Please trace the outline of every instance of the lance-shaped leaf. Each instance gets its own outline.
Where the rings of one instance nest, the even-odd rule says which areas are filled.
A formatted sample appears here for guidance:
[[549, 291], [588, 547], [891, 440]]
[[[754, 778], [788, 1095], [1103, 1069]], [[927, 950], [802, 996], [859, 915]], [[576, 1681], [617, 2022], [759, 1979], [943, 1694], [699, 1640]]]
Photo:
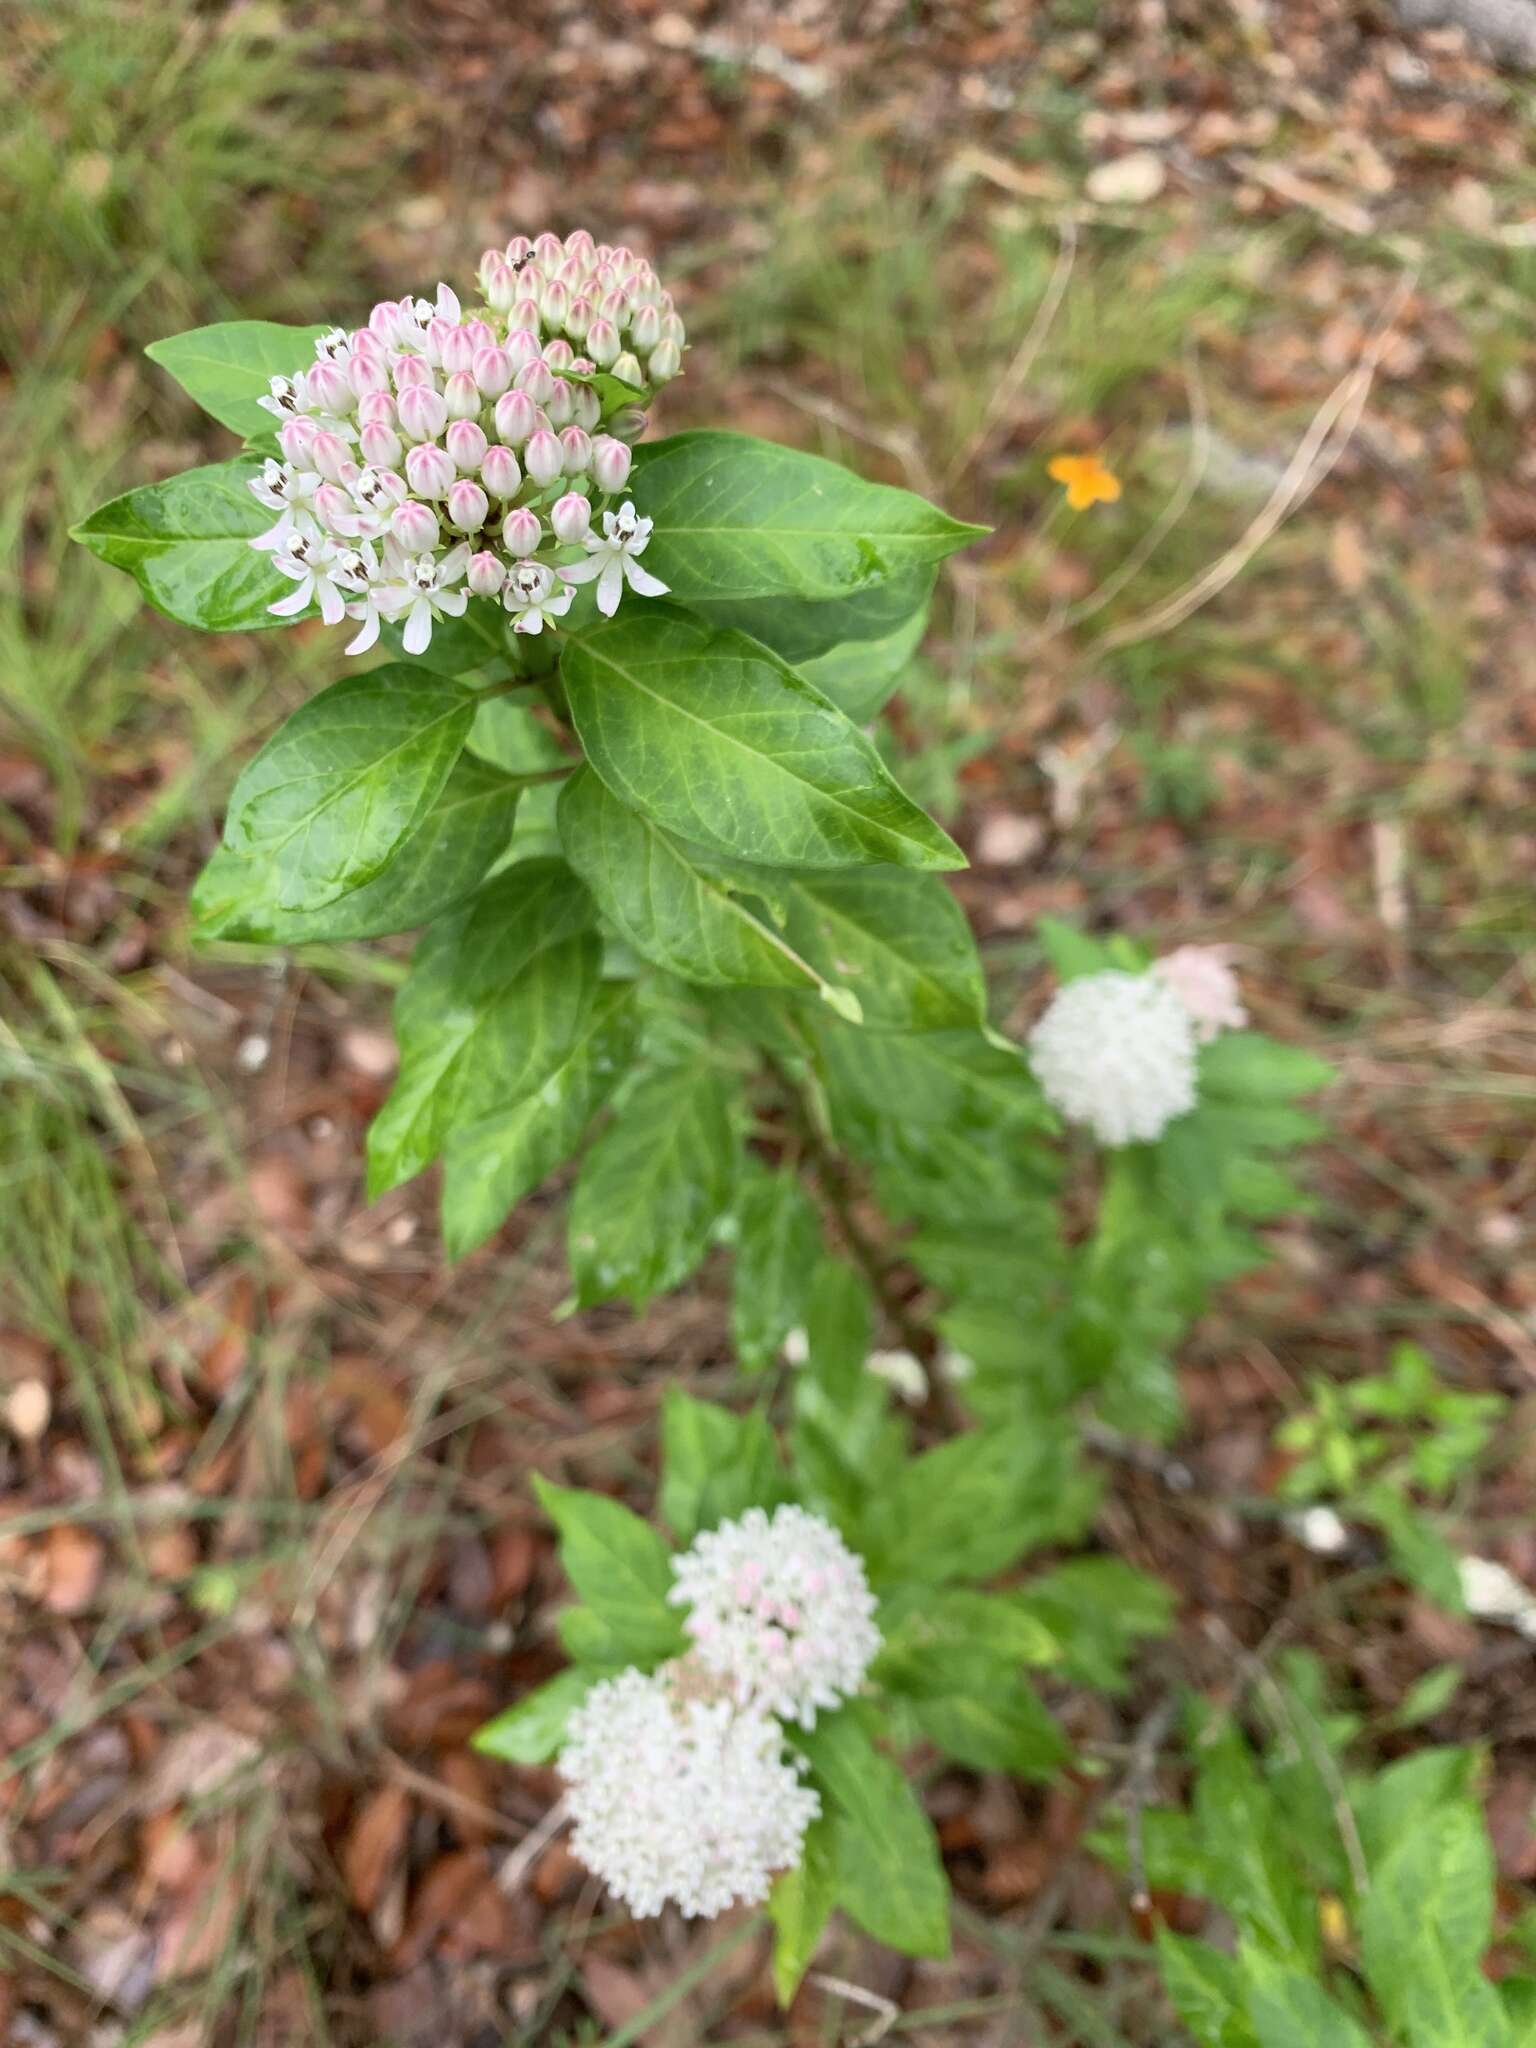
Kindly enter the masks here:
[[190, 896], [197, 938], [288, 945], [357, 940], [411, 930], [427, 923], [471, 893], [509, 843], [524, 782], [466, 754], [455, 763], [439, 798], [418, 829], [404, 840], [375, 877], [314, 911], [284, 910], [278, 900], [277, 863], [270, 858], [245, 860], [221, 846], [199, 875]]
[[504, 1761], [524, 1765], [543, 1764], [555, 1756], [561, 1747], [567, 1721], [595, 1682], [592, 1673], [571, 1668], [554, 1677], [477, 1729], [471, 1738], [471, 1746], [482, 1754]]
[[856, 994], [865, 1024], [892, 1030], [926, 1032], [983, 1023], [987, 994], [979, 956], [964, 912], [939, 877], [881, 866], [798, 877], [785, 891], [787, 939], [819, 974]]
[[736, 1177], [739, 1151], [730, 1083], [714, 1068], [696, 1066], [664, 1068], [643, 1078], [585, 1156], [572, 1200], [568, 1226], [569, 1261], [582, 1306], [621, 1295], [639, 1307], [656, 1294], [677, 1286], [702, 1260], [713, 1229], [730, 1204]]
[[484, 1242], [519, 1201], [573, 1154], [592, 1119], [616, 1087], [633, 1059], [638, 1032], [632, 984], [603, 987], [562, 1061], [533, 1093], [479, 1121], [449, 1133], [444, 1157], [442, 1228], [447, 1255], [457, 1260]]
[[850, 647], [870, 648], [925, 624], [936, 577], [935, 566], [923, 565], [847, 597], [809, 601], [782, 596], [722, 600], [688, 599], [688, 608], [718, 626], [737, 628], [770, 647], [792, 666], [805, 670], [823, 658]]
[[330, 330], [326, 326], [294, 327], [266, 321], [244, 320], [209, 325], [155, 341], [144, 352], [171, 375], [203, 410], [244, 438], [274, 432], [281, 422], [257, 402], [268, 393], [273, 376], [293, 377], [315, 363], [315, 343]]
[[905, 1954], [943, 1956], [949, 1950], [949, 1889], [933, 1830], [897, 1763], [876, 1748], [853, 1708], [819, 1718], [813, 1730], [793, 1732], [794, 1744], [807, 1755], [830, 1817], [837, 1903], [860, 1927]]
[[782, 2008], [790, 2005], [816, 1951], [836, 1903], [836, 1876], [831, 1823], [825, 1815], [812, 1822], [804, 1837], [800, 1862], [778, 1876], [769, 1897], [767, 1911], [775, 1929], [772, 1969], [775, 1993]]
[[452, 1130], [512, 1106], [555, 1075], [579, 1038], [593, 1001], [601, 961], [590, 896], [565, 864], [554, 859], [520, 863], [489, 883], [460, 908], [427, 928], [394, 1008], [401, 1063], [396, 1085], [368, 1132], [370, 1197], [375, 1197], [426, 1167]]
[[621, 1503], [600, 1494], [558, 1486], [535, 1474], [534, 1485], [539, 1502], [559, 1530], [561, 1566], [588, 1610], [603, 1624], [610, 1640], [628, 1651], [631, 1660], [647, 1666], [679, 1652], [686, 1642], [680, 1611], [667, 1600], [673, 1581], [669, 1551], [657, 1532]]
[[433, 809], [461, 752], [474, 717], [475, 699], [463, 685], [408, 666], [388, 665], [335, 683], [296, 711], [240, 774], [231, 795], [224, 841], [235, 855], [270, 863], [279, 909], [309, 912], [372, 880]]
[[251, 547], [250, 540], [270, 528], [275, 515], [248, 490], [249, 480], [261, 470], [259, 460], [244, 458], [185, 471], [161, 483], [141, 487], [105, 504], [74, 528], [71, 536], [103, 561], [134, 576], [147, 601], [180, 623], [208, 631], [261, 630], [284, 623], [270, 614], [269, 605], [293, 590], [293, 583], [274, 567], [271, 554]]
[[751, 436], [695, 430], [641, 450], [631, 488], [638, 510], [656, 522], [645, 560], [681, 603], [774, 596], [811, 600], [846, 598], [940, 560], [986, 530], [953, 519], [911, 492], [866, 481], [837, 464]]
[[750, 871], [730, 870], [711, 854], [674, 837], [618, 800], [589, 768], [580, 770], [561, 790], [558, 819], [564, 853], [622, 937], [642, 956], [687, 981], [706, 986], [778, 986], [823, 992], [840, 1012], [857, 1022], [858, 1006], [790, 946], [750, 891]]
[[732, 1334], [739, 1362], [746, 1372], [758, 1372], [769, 1364], [791, 1329], [803, 1323], [811, 1281], [821, 1255], [821, 1222], [797, 1175], [784, 1169], [773, 1173], [757, 1167], [744, 1185], [736, 1210], [736, 1241], [731, 1310]]
[[820, 868], [885, 863], [918, 868], [961, 868], [965, 859], [949, 838], [894, 782], [870, 742], [837, 709], [768, 650], [734, 631], [716, 631], [659, 604], [631, 611], [571, 642], [561, 666], [571, 714], [592, 766], [613, 794], [667, 831], [726, 855], [770, 867]]

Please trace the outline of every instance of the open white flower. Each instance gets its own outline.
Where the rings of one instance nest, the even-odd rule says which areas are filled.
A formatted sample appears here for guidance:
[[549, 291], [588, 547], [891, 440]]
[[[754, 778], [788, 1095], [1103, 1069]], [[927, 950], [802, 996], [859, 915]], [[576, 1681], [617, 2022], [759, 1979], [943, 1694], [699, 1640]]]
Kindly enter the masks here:
[[267, 552], [285, 550], [293, 537], [300, 534], [311, 535], [319, 532], [319, 526], [311, 511], [311, 501], [323, 482], [318, 472], [299, 469], [289, 463], [268, 457], [259, 475], [248, 479], [248, 488], [261, 504], [280, 515], [275, 524], [250, 542], [252, 547]]
[[386, 617], [405, 617], [402, 644], [407, 653], [418, 656], [429, 646], [433, 624], [438, 618], [462, 616], [467, 606], [467, 592], [461, 587], [472, 549], [463, 542], [439, 557], [423, 554], [405, 559], [397, 579], [381, 587], [376, 603]]
[[617, 610], [625, 583], [640, 596], [663, 596], [670, 587], [639, 565], [636, 557], [644, 551], [652, 533], [653, 521], [639, 516], [631, 502], [603, 514], [603, 535], [588, 534], [584, 542], [589, 559], [559, 571], [566, 583], [578, 584], [597, 579], [597, 607], [604, 616], [612, 616]]
[[689, 1916], [714, 1916], [735, 1903], [755, 1904], [765, 1898], [774, 1874], [799, 1862], [806, 1828], [819, 1811], [819, 1799], [786, 1756], [781, 1729], [763, 1712], [741, 1709], [724, 1697], [696, 1697], [685, 1661], [649, 1675], [632, 1669], [597, 1684], [572, 1714], [555, 1768], [567, 1782], [574, 1853], [637, 1915], [650, 1915], [672, 1902]]
[[554, 573], [547, 565], [534, 561], [518, 561], [509, 569], [501, 600], [513, 617], [513, 631], [537, 636], [548, 623], [553, 631], [555, 623], [569, 610], [575, 593], [557, 585]]
[[283, 618], [299, 615], [313, 603], [318, 605], [323, 619], [329, 625], [339, 624], [346, 615], [346, 596], [334, 577], [342, 552], [335, 541], [319, 532], [294, 534], [285, 550], [273, 554], [273, 565], [296, 582], [295, 591], [268, 606], [268, 612]]
[[675, 1583], [668, 1600], [690, 1610], [684, 1623], [699, 1661], [729, 1684], [738, 1702], [813, 1727], [818, 1709], [835, 1707], [857, 1690], [882, 1642], [864, 1566], [829, 1523], [799, 1506], [785, 1505], [770, 1516], [760, 1507], [699, 1536], [690, 1549], [673, 1560]]
[[1031, 1065], [1047, 1101], [1070, 1121], [1087, 1125], [1102, 1143], [1113, 1146], [1156, 1140], [1168, 1124], [1194, 1107], [1196, 1098], [1196, 1038], [1190, 1015], [1177, 994], [1157, 975], [1108, 970], [1069, 981], [1055, 997], [1027, 1040]]

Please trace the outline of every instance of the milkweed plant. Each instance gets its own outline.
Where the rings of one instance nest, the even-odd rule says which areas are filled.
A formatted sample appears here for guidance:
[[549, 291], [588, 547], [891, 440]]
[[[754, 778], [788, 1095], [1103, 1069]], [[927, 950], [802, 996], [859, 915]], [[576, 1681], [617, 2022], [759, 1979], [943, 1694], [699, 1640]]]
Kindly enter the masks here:
[[1134, 1640], [1168, 1620], [1157, 1582], [1080, 1546], [1095, 1513], [1082, 1421], [1156, 1441], [1179, 1427], [1171, 1351], [1212, 1290], [1262, 1260], [1254, 1225], [1302, 1205], [1285, 1160], [1319, 1128], [1296, 1101], [1328, 1079], [1319, 1061], [1249, 1030], [1228, 956], [1040, 925], [1057, 990], [1023, 1045], [992, 1026], [979, 951], [944, 877], [964, 855], [905, 790], [869, 731], [921, 639], [941, 563], [985, 530], [815, 456], [726, 430], [645, 439], [649, 404], [685, 364], [685, 327], [649, 262], [578, 231], [487, 252], [472, 303], [451, 291], [379, 303], [358, 327], [216, 324], [155, 344], [150, 356], [245, 445], [235, 457], [130, 491], [83, 520], [75, 536], [180, 624], [242, 634], [320, 618], [355, 666], [296, 710], [241, 771], [191, 905], [200, 937], [283, 946], [418, 933], [395, 1009], [399, 1073], [367, 1136], [372, 1197], [439, 1166], [445, 1248], [462, 1257], [574, 1158], [567, 1227], [572, 1304], [648, 1303], [725, 1247], [746, 1412], [669, 1394], [656, 1524], [603, 1495], [540, 1483], [577, 1601], [559, 1622], [568, 1667], [481, 1732], [490, 1753], [558, 1770], [576, 1854], [636, 1915], [767, 1901], [780, 1996], [790, 1998], [834, 1910], [901, 1951], [937, 1955], [948, 1945], [948, 1889], [935, 1838], [901, 1763], [923, 1746], [966, 1767], [1046, 1778], [1071, 1754], [1035, 1679], [1119, 1687]]

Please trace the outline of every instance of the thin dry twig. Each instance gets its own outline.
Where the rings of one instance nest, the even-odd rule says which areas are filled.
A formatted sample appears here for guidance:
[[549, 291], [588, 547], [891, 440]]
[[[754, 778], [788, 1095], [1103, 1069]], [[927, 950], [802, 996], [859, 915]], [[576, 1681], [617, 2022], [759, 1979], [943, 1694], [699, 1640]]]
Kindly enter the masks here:
[[760, 387], [806, 414], [895, 458], [901, 465], [913, 487], [926, 496], [936, 495], [937, 486], [914, 434], [904, 429], [884, 431], [875, 428], [837, 401], [803, 389], [781, 378], [764, 378]]
[[540, 1855], [568, 1823], [571, 1817], [568, 1802], [562, 1796], [528, 1832], [497, 1868], [494, 1880], [502, 1893], [509, 1897], [517, 1892]]
[[850, 2039], [849, 2048], [872, 2048], [885, 2039], [900, 2016], [900, 2009], [894, 2001], [842, 1978], [822, 1973], [812, 1973], [808, 1981], [820, 1988], [875, 2014], [876, 2018], [869, 2029]]
[[1416, 282], [1416, 272], [1402, 275], [1377, 326], [1354, 368], [1338, 383], [1318, 410], [1269, 499], [1236, 542], [1208, 568], [1160, 604], [1100, 637], [1090, 651], [1092, 657], [1160, 635], [1183, 623], [1236, 579], [1284, 522], [1306, 500], [1337, 464], [1358, 428], [1380, 362], [1395, 333], [1395, 323]]

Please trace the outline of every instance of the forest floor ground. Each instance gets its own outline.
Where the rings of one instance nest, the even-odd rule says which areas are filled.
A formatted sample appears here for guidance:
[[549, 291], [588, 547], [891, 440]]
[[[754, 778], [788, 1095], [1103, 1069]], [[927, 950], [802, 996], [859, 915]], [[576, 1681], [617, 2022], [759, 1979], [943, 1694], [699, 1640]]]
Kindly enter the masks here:
[[[0, 2036], [31, 2048], [90, 2043], [757, 2043], [851, 2040], [869, 2019], [824, 1986], [776, 2018], [759, 1939], [610, 1914], [558, 1839], [508, 1888], [496, 1875], [551, 1802], [551, 1774], [492, 1767], [465, 1746], [476, 1723], [554, 1665], [559, 1578], [526, 1485], [531, 1469], [649, 1495], [661, 1386], [731, 1389], [719, 1276], [639, 1318], [612, 1309], [556, 1320], [566, 1282], [551, 1198], [454, 1270], [440, 1257], [430, 1181], [366, 1205], [361, 1133], [389, 1083], [396, 943], [281, 957], [189, 947], [185, 903], [237, 760], [335, 661], [321, 631], [204, 641], [156, 619], [64, 533], [92, 503], [222, 445], [139, 353], [155, 335], [238, 313], [309, 322], [471, 272], [482, 246], [549, 223], [642, 242], [680, 298], [695, 346], [657, 424], [722, 423], [816, 448], [994, 528], [945, 578], [933, 633], [890, 715], [908, 780], [972, 856], [956, 886], [982, 940], [1004, 1026], [1025, 1028], [1048, 988], [1031, 927], [1046, 911], [1175, 943], [1232, 941], [1255, 1022], [1336, 1061], [1311, 1215], [1272, 1233], [1275, 1261], [1204, 1320], [1181, 1359], [1192, 1492], [1170, 1490], [1154, 1459], [1114, 1462], [1094, 1540], [1169, 1582], [1180, 1618], [1159, 1670], [1235, 1695], [1252, 1654], [1311, 1648], [1379, 1739], [1487, 1742], [1491, 1823], [1505, 1879], [1535, 1877], [1536, 1713], [1524, 1640], [1437, 1613], [1358, 1549], [1323, 1566], [1279, 1522], [1273, 1432], [1313, 1379], [1371, 1372], [1410, 1334], [1454, 1383], [1511, 1397], [1497, 1465], [1455, 1505], [1463, 1542], [1536, 1583], [1536, 967], [1536, 205], [1531, 82], [1489, 68], [1450, 34], [1402, 36], [1385, 4], [1258, 0], [578, 5], [575, 0], [176, 5], [170, 0], [22, 0], [1, 51], [9, 283], [0, 301], [0, 1642]], [[826, 1968], [894, 2001], [893, 2040], [1133, 2044], [1169, 2038], [1116, 1878], [1080, 1846], [1085, 1780], [1033, 1793], [956, 1771], [928, 1784], [961, 1904], [953, 1962], [899, 1963], [848, 1937]], [[1094, 447], [1123, 479], [1120, 502], [1069, 516], [1047, 459]], [[1080, 1740], [1123, 1745], [1146, 1706], [1059, 1691], [1053, 1702]], [[1425, 1730], [1396, 1728], [1404, 1694], [1446, 1664], [1462, 1675]], [[1339, 387], [1359, 415], [1325, 476], [1307, 432]]]

